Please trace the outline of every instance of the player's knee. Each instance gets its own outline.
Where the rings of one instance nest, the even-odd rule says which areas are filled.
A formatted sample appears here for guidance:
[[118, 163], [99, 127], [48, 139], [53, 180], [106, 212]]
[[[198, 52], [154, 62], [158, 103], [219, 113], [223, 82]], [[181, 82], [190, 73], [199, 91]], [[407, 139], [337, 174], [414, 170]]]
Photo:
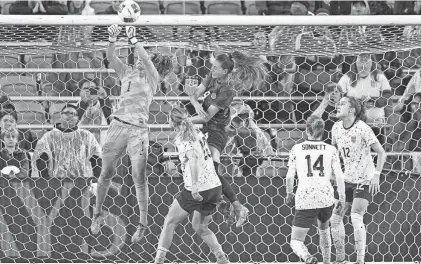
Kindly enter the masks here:
[[351, 213], [351, 221], [353, 226], [361, 226], [359, 225], [364, 224], [363, 221], [363, 215], [356, 213]]
[[192, 227], [195, 232], [200, 236], [204, 235], [205, 234], [206, 234], [209, 229], [207, 225], [202, 224], [195, 222], [197, 223], [192, 223]]

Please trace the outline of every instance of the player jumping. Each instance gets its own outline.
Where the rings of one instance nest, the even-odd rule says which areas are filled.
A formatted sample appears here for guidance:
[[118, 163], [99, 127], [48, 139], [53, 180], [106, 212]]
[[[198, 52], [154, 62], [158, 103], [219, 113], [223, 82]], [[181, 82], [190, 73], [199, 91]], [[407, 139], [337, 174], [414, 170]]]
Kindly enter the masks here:
[[154, 263], [159, 264], [163, 264], [166, 259], [166, 254], [171, 246], [175, 229], [186, 217], [193, 213], [192, 226], [195, 231], [204, 241], [209, 247], [215, 256], [218, 264], [225, 264], [229, 262], [225, 254], [214, 233], [209, 229], [208, 225], [216, 208], [217, 204], [221, 198], [222, 192], [221, 182], [214, 168], [211, 152], [209, 149], [205, 136], [198, 130], [194, 126], [188, 119], [187, 111], [181, 108], [173, 108], [170, 113], [170, 125], [177, 133], [174, 142], [178, 150], [184, 182], [184, 188], [177, 196], [173, 202], [165, 219], [164, 225], [159, 240], [156, 257]]
[[[363, 220], [364, 215], [373, 196], [379, 191], [380, 185], [380, 176], [386, 157], [385, 152], [372, 130], [364, 121], [365, 117], [364, 107], [358, 99], [347, 96], [341, 99], [337, 107], [337, 118], [342, 119], [333, 125], [332, 132], [332, 144], [336, 146], [344, 163], [345, 186], [346, 200], [345, 206], [341, 208], [335, 208], [331, 221], [331, 227], [333, 240], [336, 250], [336, 263], [345, 263], [345, 230], [343, 222], [343, 218], [347, 211], [351, 208], [351, 219], [354, 230], [354, 237], [356, 245], [357, 257], [356, 263], [363, 264], [364, 260], [366, 248], [366, 229]], [[371, 153], [372, 148], [377, 154], [377, 166], [375, 167]]]
[[114, 69], [121, 81], [121, 95], [120, 108], [111, 115], [113, 119], [109, 127], [102, 153], [103, 165], [101, 175], [98, 181], [98, 192], [95, 210], [91, 228], [94, 235], [100, 231], [100, 226], [103, 221], [101, 210], [115, 171], [117, 160], [127, 151], [132, 164], [132, 177], [135, 185], [140, 214], [139, 226], [132, 238], [133, 243], [139, 242], [144, 235], [147, 228], [148, 200], [149, 199], [146, 172], [149, 140], [147, 123], [149, 118], [149, 108], [159, 83], [165, 76], [173, 70], [172, 59], [159, 53], [148, 53], [136, 39], [136, 31], [134, 27], [126, 27], [126, 33], [139, 58], [134, 67], [130, 67], [124, 64], [115, 54], [115, 42], [120, 32], [118, 25], [113, 25], [108, 28], [109, 38], [109, 44], [107, 50], [107, 58], [112, 69]]
[[[302, 143], [295, 145], [290, 152], [288, 173], [286, 177], [287, 203], [291, 202], [295, 198], [295, 215], [293, 221], [291, 240], [290, 244], [293, 252], [307, 263], [317, 263], [317, 258], [310, 255], [307, 248], [304, 244], [305, 238], [315, 219], [317, 218], [320, 240], [319, 245], [321, 249], [324, 264], [330, 264], [331, 250], [331, 236], [329, 226], [329, 220], [332, 215], [333, 207], [335, 203], [334, 190], [330, 181], [335, 175], [340, 197], [338, 207], [341, 208], [345, 203], [345, 189], [344, 178], [340, 163], [338, 151], [332, 146], [321, 141], [324, 131], [324, 122], [321, 118], [314, 116], [310, 116], [307, 121], [306, 126], [306, 131], [308, 139]], [[293, 192], [294, 178], [297, 173], [298, 179], [298, 186], [295, 197]]]

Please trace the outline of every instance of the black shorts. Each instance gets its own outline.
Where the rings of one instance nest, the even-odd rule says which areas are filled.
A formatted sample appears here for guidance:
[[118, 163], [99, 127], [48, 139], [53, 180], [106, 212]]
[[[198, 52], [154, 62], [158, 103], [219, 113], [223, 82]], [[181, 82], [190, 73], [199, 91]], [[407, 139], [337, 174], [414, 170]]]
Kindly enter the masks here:
[[299, 227], [302, 228], [311, 228], [316, 218], [322, 222], [324, 223], [329, 220], [332, 215], [334, 205], [331, 205], [333, 206], [323, 208], [313, 209], [300, 210], [296, 210], [295, 213], [293, 221], [293, 226]]
[[[367, 185], [354, 184], [345, 182], [345, 188], [346, 202], [352, 203], [355, 198], [360, 198], [365, 199], [370, 202], [371, 202], [372, 198], [372, 196], [369, 191], [369, 186]], [[339, 195], [337, 191], [337, 186], [335, 186], [334, 189], [334, 193], [335, 199], [339, 199]]]
[[200, 212], [204, 216], [212, 215], [216, 210], [217, 205], [221, 198], [222, 194], [222, 186], [219, 186], [205, 191], [199, 192], [203, 199], [202, 201], [196, 201], [193, 197], [190, 190], [189, 191], [184, 188], [176, 197], [176, 198], [180, 205], [182, 209], [190, 214], [196, 211]]
[[228, 141], [228, 133], [226, 130], [225, 126], [219, 125], [209, 124], [205, 124], [202, 129], [202, 133], [205, 134], [207, 133], [207, 141], [208, 145], [213, 147], [216, 148], [221, 154], [224, 149]]

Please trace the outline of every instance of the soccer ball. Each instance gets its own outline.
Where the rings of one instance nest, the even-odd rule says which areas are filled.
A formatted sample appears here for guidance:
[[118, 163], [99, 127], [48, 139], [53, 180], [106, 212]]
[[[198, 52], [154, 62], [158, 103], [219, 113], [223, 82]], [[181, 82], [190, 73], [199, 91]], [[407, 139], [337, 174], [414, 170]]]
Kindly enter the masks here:
[[132, 23], [136, 21], [137, 21], [140, 16], [141, 12], [141, 10], [138, 4], [132, 0], [125, 0], [124, 2], [120, 4], [118, 12], [118, 15], [124, 23]]

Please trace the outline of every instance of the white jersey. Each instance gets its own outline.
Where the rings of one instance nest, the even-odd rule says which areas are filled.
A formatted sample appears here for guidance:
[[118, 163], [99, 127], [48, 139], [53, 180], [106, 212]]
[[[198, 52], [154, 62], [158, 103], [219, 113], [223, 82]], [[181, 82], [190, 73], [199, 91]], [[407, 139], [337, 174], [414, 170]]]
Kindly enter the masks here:
[[198, 156], [197, 161], [198, 170], [197, 181], [198, 190], [203, 191], [211, 189], [220, 186], [221, 184], [220, 180], [215, 170], [212, 157], [205, 137], [201, 131], [197, 130], [198, 135], [198, 139], [194, 142], [182, 141], [178, 138], [175, 140], [175, 144], [178, 150], [179, 154], [179, 158], [181, 162], [181, 169], [183, 174], [184, 184], [185, 189], [192, 191], [192, 174], [190, 166], [190, 161], [187, 156], [187, 151], [194, 150]]
[[295, 206], [297, 210], [315, 209], [328, 207], [333, 205], [335, 201], [333, 187], [330, 181], [333, 177], [333, 175], [342, 174], [338, 152], [335, 147], [332, 146], [321, 141], [312, 141], [308, 140], [296, 145], [291, 149], [289, 158], [287, 178], [293, 178], [297, 173], [298, 179], [298, 186], [295, 198]]
[[337, 146], [340, 155], [343, 160], [345, 169], [344, 170], [344, 178], [345, 182], [357, 184], [366, 184], [370, 181], [374, 174], [375, 170], [373, 159], [371, 155], [371, 145], [379, 142], [371, 128], [364, 122], [359, 120], [349, 128], [344, 128], [342, 121], [335, 123], [332, 129], [332, 144]]

